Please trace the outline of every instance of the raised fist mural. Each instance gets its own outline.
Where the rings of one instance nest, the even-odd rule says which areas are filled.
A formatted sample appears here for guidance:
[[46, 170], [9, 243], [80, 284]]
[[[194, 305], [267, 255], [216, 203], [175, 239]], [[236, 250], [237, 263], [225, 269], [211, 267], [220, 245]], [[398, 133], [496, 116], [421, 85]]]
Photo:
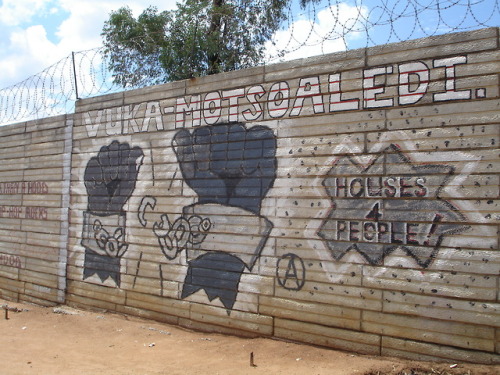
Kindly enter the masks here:
[[181, 298], [185, 298], [201, 289], [205, 290], [210, 301], [218, 296], [226, 308], [231, 309], [235, 302], [241, 275], [245, 268], [251, 270], [265, 243], [272, 228], [272, 223], [260, 215], [261, 203], [276, 178], [276, 141], [272, 130], [263, 126], [257, 126], [247, 129], [240, 123], [198, 127], [193, 133], [183, 130], [179, 131], [173, 139], [173, 145], [185, 182], [198, 194], [198, 203], [184, 208], [184, 216], [196, 215], [211, 222], [211, 230], [203, 241], [188, 251], [188, 259], [189, 265], [182, 292]]
[[[174, 136], [172, 143], [185, 183], [198, 195], [197, 202], [184, 208], [182, 217], [171, 221], [166, 213], [152, 227], [163, 252], [168, 259], [174, 259], [181, 251], [186, 250], [188, 266], [181, 297], [185, 298], [200, 290], [204, 290], [210, 301], [218, 297], [228, 310], [232, 309], [237, 297], [240, 278], [245, 269], [251, 271], [262, 250], [273, 227], [272, 223], [260, 214], [262, 202], [276, 178], [276, 140], [272, 130], [264, 126], [255, 126], [248, 129], [241, 122], [200, 127], [191, 132], [185, 129], [181, 130]], [[139, 212], [139, 220], [145, 227], [148, 222], [144, 219], [146, 211], [154, 209], [157, 201], [152, 197], [144, 197]]]
[[256, 126], [247, 130], [243, 124], [236, 123], [202, 127], [195, 130], [192, 134], [185, 130], [178, 131], [173, 140], [173, 145], [185, 182], [199, 195], [198, 203], [216, 203], [227, 206], [240, 207], [256, 214], [260, 213], [261, 203], [276, 178], [276, 141], [272, 130], [263, 126]]
[[103, 146], [97, 155], [89, 160], [84, 173], [84, 181], [88, 197], [87, 211], [84, 212], [84, 219], [81, 245], [85, 247], [84, 280], [96, 273], [103, 282], [110, 276], [119, 287], [120, 283], [120, 259], [129, 247], [125, 240], [126, 230], [126, 214], [123, 207], [132, 194], [135, 187], [139, 170], [143, 157], [143, 150], [138, 147], [131, 148], [128, 143], [121, 143], [114, 141], [107, 146]]

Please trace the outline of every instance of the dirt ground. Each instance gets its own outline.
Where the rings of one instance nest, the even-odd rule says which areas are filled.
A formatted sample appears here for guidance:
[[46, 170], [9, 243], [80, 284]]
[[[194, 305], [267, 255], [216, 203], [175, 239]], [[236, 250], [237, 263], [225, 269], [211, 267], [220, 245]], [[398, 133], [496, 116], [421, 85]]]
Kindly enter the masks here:
[[[454, 374], [487, 375], [500, 374], [500, 366], [472, 365], [468, 364], [416, 362], [384, 357], [373, 357], [269, 339], [250, 339], [191, 331], [165, 324], [116, 314], [76, 310], [68, 307], [46, 308], [28, 304], [14, 303], [0, 299], [1, 310], [0, 323], [0, 375], [32, 374], [49, 375], [101, 375], [248, 374], [252, 375], [269, 374], [303, 375], [310, 374], [347, 375], [420, 374]], [[253, 367], [250, 358], [253, 352]]]

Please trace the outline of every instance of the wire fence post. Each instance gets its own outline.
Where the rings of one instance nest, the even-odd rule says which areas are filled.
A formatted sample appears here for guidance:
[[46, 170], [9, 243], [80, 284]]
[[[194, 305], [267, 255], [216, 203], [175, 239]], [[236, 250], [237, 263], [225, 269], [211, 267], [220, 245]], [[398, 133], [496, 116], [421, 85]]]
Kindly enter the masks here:
[[72, 52], [72, 59], [73, 73], [75, 89], [76, 100], [77, 100], [81, 99], [79, 98], [78, 89], [76, 71], [75, 58], [75, 54], [76, 53]]

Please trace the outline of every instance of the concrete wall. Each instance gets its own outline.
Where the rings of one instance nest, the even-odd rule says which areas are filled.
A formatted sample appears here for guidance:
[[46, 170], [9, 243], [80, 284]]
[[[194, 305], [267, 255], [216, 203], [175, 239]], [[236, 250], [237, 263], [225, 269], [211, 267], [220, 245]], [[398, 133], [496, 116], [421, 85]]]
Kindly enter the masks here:
[[[499, 215], [499, 30], [494, 28], [340, 53], [174, 83], [78, 101], [73, 119], [70, 186], [71, 194], [67, 252], [53, 245], [54, 260], [67, 261], [67, 279], [43, 286], [52, 290], [66, 281], [66, 302], [75, 306], [101, 308], [160, 320], [198, 329], [252, 336], [271, 336], [371, 354], [393, 355], [424, 359], [451, 359], [500, 364], [499, 273], [498, 233]], [[30, 292], [30, 278], [22, 279], [23, 269], [0, 263], [0, 288], [3, 296], [14, 298], [42, 298]], [[3, 252], [26, 260], [35, 250], [12, 247], [2, 237]], [[21, 235], [46, 244], [48, 240], [22, 226]], [[23, 219], [2, 220], [2, 233], [11, 232], [9, 225], [23, 225]], [[61, 240], [61, 217], [53, 218], [57, 233], [50, 241]], [[64, 186], [49, 191], [60, 193], [57, 207], [64, 207]], [[53, 155], [57, 159], [69, 169], [68, 158]], [[3, 201], [14, 198], [2, 193]]]
[[65, 302], [69, 188], [69, 173], [71, 146], [72, 116], [61, 116], [37, 121], [0, 127], [0, 297], [10, 299], [48, 305]]

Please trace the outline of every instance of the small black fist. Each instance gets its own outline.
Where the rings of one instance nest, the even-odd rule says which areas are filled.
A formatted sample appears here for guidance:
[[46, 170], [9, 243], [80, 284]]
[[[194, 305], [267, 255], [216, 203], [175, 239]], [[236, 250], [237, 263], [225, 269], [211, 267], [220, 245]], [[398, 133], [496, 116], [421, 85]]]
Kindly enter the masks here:
[[104, 214], [112, 214], [121, 212], [124, 205], [131, 195], [135, 187], [143, 154], [142, 148], [136, 147], [131, 148], [128, 143], [121, 143], [114, 141], [108, 146], [103, 146], [100, 150], [97, 156], [92, 157], [89, 161], [86, 168], [84, 176], [84, 180], [88, 196], [88, 210], [92, 212]]

